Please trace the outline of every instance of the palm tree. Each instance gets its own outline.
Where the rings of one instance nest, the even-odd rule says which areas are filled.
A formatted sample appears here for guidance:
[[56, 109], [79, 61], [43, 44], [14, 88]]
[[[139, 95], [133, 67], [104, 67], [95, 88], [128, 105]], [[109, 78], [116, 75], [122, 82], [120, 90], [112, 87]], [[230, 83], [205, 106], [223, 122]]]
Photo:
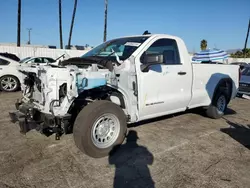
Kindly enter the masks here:
[[74, 23], [75, 16], [76, 12], [77, 4], [77, 0], [75, 0], [74, 5], [73, 13], [72, 18], [70, 30], [68, 44], [68, 49], [70, 49], [71, 43], [72, 34]]
[[245, 42], [244, 49], [243, 48], [244, 52], [243, 50], [244, 56], [246, 59], [246, 53], [247, 55], [246, 50], [248, 39], [249, 34], [250, 30], [250, 20], [249, 18], [248, 28]]
[[108, 4], [108, 0], [105, 0], [105, 5], [104, 20], [104, 36], [103, 41], [106, 42], [107, 32], [107, 18]]
[[62, 20], [61, 11], [62, 7], [61, 4], [61, 0], [59, 0], [59, 28], [60, 42], [60, 48], [63, 49], [63, 45], [62, 30]]
[[201, 51], [202, 50], [206, 50], [207, 48], [207, 41], [204, 39], [203, 39], [200, 44]]
[[20, 46], [20, 42], [21, 38], [20, 40], [21, 36], [21, 0], [18, 0], [18, 10], [17, 14], [18, 12], [17, 25], [17, 46], [19, 47]]

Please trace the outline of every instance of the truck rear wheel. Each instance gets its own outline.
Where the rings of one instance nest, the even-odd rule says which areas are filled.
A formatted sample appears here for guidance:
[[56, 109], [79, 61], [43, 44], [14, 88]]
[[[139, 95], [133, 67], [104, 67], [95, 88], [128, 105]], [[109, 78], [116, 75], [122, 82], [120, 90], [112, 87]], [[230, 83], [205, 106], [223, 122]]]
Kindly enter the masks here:
[[224, 114], [227, 108], [228, 102], [228, 96], [226, 92], [225, 91], [221, 91], [219, 90], [216, 94], [213, 100], [212, 99], [212, 103], [209, 107], [206, 112], [207, 116], [214, 119], [218, 119], [222, 117]]
[[90, 104], [83, 108], [76, 118], [73, 130], [73, 134], [75, 143], [78, 148], [84, 153], [91, 157], [98, 158], [102, 157], [107, 156], [112, 149], [116, 146], [122, 144], [126, 134], [127, 126], [126, 117], [122, 109], [117, 105], [109, 101], [97, 101]]

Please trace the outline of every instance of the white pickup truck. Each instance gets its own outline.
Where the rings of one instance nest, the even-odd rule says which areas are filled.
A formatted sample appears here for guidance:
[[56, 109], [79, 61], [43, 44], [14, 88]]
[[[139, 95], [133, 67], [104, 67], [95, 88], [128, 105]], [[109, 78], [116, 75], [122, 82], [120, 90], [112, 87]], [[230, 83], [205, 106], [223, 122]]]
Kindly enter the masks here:
[[239, 67], [232, 65], [200, 64], [192, 64], [186, 47], [182, 39], [177, 37], [163, 34], [132, 36], [111, 40], [98, 46], [79, 58], [72, 58], [64, 61], [58, 66], [44, 66], [20, 67], [19, 70], [22, 74], [21, 84], [23, 96], [16, 104], [17, 111], [9, 113], [13, 122], [19, 121], [21, 132], [25, 133], [34, 128], [47, 135], [55, 133], [57, 140], [64, 133], [73, 132], [75, 143], [80, 150], [91, 157], [102, 157], [108, 155], [113, 147], [121, 144], [126, 136], [127, 124], [178, 112], [193, 108], [200, 107], [205, 109], [209, 118], [220, 118], [224, 113], [230, 100], [236, 96], [239, 80]]

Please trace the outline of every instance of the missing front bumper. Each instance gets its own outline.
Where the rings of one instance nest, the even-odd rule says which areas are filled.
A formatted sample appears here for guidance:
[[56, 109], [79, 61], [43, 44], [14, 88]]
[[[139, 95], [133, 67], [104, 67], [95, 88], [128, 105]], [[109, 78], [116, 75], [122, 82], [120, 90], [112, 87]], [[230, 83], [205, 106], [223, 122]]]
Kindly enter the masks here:
[[24, 134], [25, 134], [31, 130], [33, 129], [37, 129], [39, 127], [37, 123], [33, 120], [28, 120], [25, 115], [26, 114], [24, 114], [19, 111], [14, 111], [16, 112], [10, 112], [9, 114], [11, 121], [11, 122], [15, 123], [18, 122], [20, 128], [20, 132]]
[[68, 114], [64, 116], [54, 116], [50, 114], [45, 114], [35, 109], [29, 104], [22, 104], [18, 103], [17, 105], [16, 103], [17, 111], [11, 112], [9, 114], [11, 121], [11, 122], [16, 123], [18, 122], [20, 128], [20, 132], [24, 134], [34, 129], [42, 133], [47, 136], [54, 134], [52, 133], [56, 133], [56, 139], [58, 140], [62, 134], [66, 133], [69, 129], [69, 121], [71, 117], [72, 116]]

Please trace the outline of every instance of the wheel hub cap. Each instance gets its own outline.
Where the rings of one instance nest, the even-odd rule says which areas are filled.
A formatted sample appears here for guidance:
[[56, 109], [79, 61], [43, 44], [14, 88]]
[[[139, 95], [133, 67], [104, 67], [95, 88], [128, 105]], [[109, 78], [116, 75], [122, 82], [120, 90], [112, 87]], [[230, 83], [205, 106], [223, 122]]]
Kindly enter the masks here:
[[17, 85], [17, 84], [16, 80], [10, 77], [7, 77], [1, 81], [2, 88], [7, 91], [10, 91], [15, 89]]
[[226, 99], [224, 95], [222, 95], [218, 98], [217, 103], [217, 108], [219, 112], [219, 113], [223, 113], [226, 107]]
[[119, 120], [115, 115], [111, 114], [105, 114], [103, 115], [97, 119], [93, 125], [91, 133], [91, 138], [94, 145], [99, 148], [105, 148], [109, 147], [115, 142], [119, 135], [120, 129], [120, 124]]
[[102, 137], [107, 135], [109, 131], [109, 127], [111, 126], [108, 125], [103, 125], [103, 124], [99, 126], [101, 127], [97, 128], [98, 130], [99, 137], [100, 135]]

